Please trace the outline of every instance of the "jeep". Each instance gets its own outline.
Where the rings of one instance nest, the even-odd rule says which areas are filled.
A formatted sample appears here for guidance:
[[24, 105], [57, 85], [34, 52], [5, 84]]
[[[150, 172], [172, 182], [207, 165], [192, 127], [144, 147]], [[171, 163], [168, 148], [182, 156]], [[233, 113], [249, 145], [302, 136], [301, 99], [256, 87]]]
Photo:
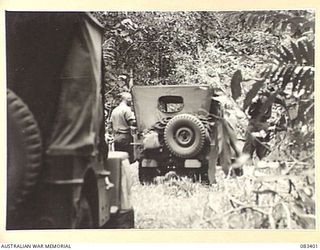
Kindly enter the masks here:
[[186, 176], [207, 183], [215, 183], [215, 171], [217, 162], [223, 166], [225, 172], [228, 173], [231, 161], [231, 152], [232, 148], [236, 149], [233, 137], [230, 136], [233, 132], [231, 127], [225, 119], [223, 118], [219, 102], [214, 99], [216, 93], [212, 87], [205, 85], [194, 86], [188, 85], [183, 86], [173, 85], [163, 85], [159, 86], [133, 86], [132, 90], [133, 104], [137, 125], [137, 130], [134, 136], [134, 152], [136, 160], [139, 162], [139, 179], [141, 183], [148, 183], [153, 181], [154, 177], [165, 174], [171, 171], [175, 171], [177, 175]]

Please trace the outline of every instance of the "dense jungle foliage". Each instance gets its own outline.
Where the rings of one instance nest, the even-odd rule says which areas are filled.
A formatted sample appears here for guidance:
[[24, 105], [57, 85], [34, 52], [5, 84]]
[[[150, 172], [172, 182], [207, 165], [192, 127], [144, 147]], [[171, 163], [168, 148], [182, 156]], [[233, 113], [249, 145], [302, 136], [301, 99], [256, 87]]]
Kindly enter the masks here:
[[[218, 99], [223, 104], [228, 121], [234, 125], [238, 138], [244, 138], [250, 118], [247, 111], [249, 107], [263, 92], [268, 100], [263, 104], [261, 114], [272, 106], [272, 113], [268, 123], [271, 139], [264, 144], [269, 154], [262, 160], [255, 160], [249, 164], [255, 170], [247, 172], [247, 179], [238, 179], [237, 186], [240, 181], [251, 187], [238, 192], [228, 192], [223, 196], [225, 221], [210, 220], [211, 216], [218, 218], [222, 216], [209, 195], [206, 199], [211, 207], [211, 214], [197, 227], [234, 228], [315, 228], [315, 201], [314, 191], [315, 187], [314, 138], [314, 49], [315, 19], [313, 11], [303, 10], [285, 11], [195, 12], [95, 12], [94, 14], [105, 27], [104, 51], [106, 94], [106, 109], [108, 113], [116, 104], [116, 97], [119, 92], [130, 89], [132, 85], [184, 84], [189, 85], [208, 84], [214, 87], [220, 95]], [[179, 192], [181, 186], [193, 189], [208, 189], [208, 187], [196, 187], [192, 184], [184, 183], [174, 184]], [[222, 184], [218, 182], [218, 185], [237, 190], [231, 179]], [[166, 225], [156, 224], [156, 227], [187, 227], [172, 224]], [[249, 222], [242, 227], [238, 225], [240, 217]], [[142, 228], [151, 227], [142, 223], [138, 224]], [[141, 189], [134, 187], [144, 194], [145, 186]], [[154, 189], [162, 189], [159, 185]], [[256, 133], [252, 138], [256, 140]], [[220, 190], [216, 185], [215, 190]], [[239, 215], [236, 220], [234, 215]], [[258, 175], [252, 173], [258, 171]], [[263, 201], [268, 196], [267, 201]]]

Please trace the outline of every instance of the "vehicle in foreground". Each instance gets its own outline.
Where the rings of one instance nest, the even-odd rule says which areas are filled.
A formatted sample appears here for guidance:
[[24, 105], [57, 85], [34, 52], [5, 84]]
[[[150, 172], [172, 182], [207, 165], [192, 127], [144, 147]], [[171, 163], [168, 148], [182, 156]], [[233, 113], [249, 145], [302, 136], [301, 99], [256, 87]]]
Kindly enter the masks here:
[[123, 152], [108, 152], [104, 136], [103, 93], [103, 83], [102, 48], [103, 28], [89, 13], [35, 12], [16, 12], [8, 11], [6, 15], [7, 83], [7, 214], [6, 229], [51, 229], [74, 228], [132, 228], [134, 223], [134, 215], [130, 200], [130, 181], [126, 172], [129, 163], [127, 154]]

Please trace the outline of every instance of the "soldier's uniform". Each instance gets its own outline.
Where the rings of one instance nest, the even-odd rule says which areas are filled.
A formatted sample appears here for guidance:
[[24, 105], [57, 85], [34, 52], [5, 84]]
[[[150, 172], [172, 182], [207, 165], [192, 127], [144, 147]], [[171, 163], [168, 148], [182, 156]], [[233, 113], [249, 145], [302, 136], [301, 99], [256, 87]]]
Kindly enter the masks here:
[[[243, 152], [248, 154], [252, 157], [255, 151], [260, 160], [268, 153], [268, 149], [265, 145], [270, 139], [270, 133], [268, 130], [269, 125], [267, 121], [271, 116], [271, 112], [272, 106], [268, 107], [268, 109], [263, 113], [265, 114], [261, 114], [261, 108], [263, 107], [266, 97], [260, 98], [255, 102], [250, 105], [248, 113], [250, 115], [250, 119], [246, 135], [246, 140], [245, 144], [243, 148]], [[260, 133], [264, 130], [265, 136], [253, 136], [252, 133]]]
[[133, 149], [132, 145], [130, 145], [133, 140], [133, 139], [130, 132], [130, 124], [134, 122], [135, 118], [134, 114], [131, 109], [126, 103], [122, 102], [112, 111], [111, 115], [111, 119], [114, 136], [114, 147], [116, 151], [123, 151], [128, 152], [129, 156], [130, 162], [133, 162]]

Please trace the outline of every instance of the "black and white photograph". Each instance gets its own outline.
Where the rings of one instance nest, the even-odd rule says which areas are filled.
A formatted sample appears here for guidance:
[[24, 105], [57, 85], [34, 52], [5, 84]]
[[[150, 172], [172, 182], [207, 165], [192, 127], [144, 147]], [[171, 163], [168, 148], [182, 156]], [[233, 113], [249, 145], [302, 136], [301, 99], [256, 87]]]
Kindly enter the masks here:
[[315, 135], [314, 123], [315, 89], [315, 11], [311, 9], [280, 9], [276, 10], [165, 11], [5, 11], [7, 127], [6, 206], [5, 230], [57, 230], [61, 229], [140, 230], [268, 230], [304, 231], [316, 230]]

